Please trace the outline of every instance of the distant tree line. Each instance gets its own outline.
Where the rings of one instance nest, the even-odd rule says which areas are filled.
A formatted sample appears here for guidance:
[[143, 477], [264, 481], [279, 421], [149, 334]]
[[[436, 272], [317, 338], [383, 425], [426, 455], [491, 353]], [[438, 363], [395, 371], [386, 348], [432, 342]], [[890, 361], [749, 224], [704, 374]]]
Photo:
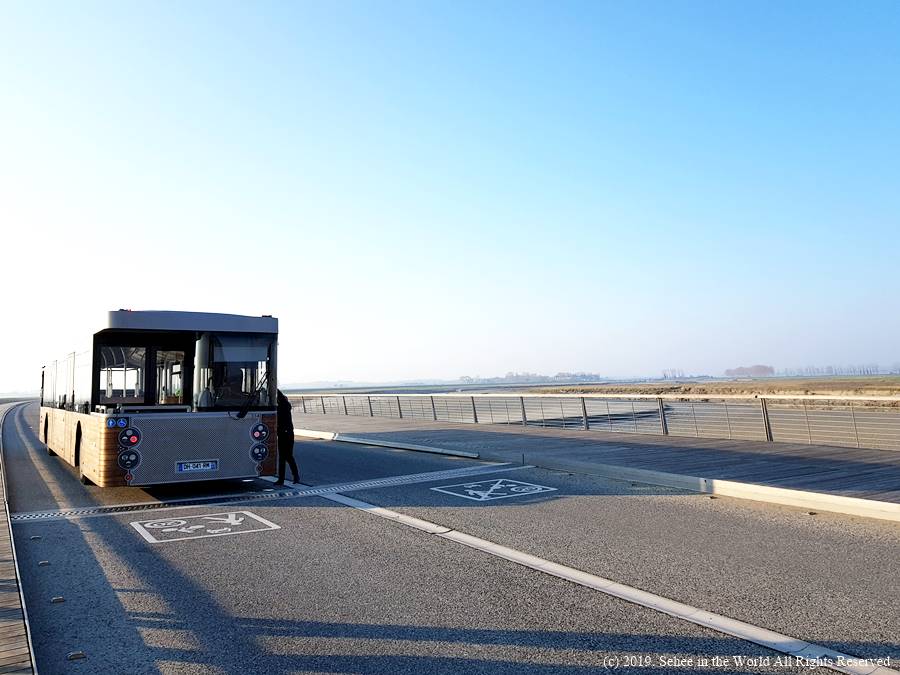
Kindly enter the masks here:
[[776, 370], [772, 367], [767, 365], [754, 365], [747, 367], [739, 367], [732, 369], [726, 369], [724, 372], [727, 377], [767, 377], [774, 376]]
[[459, 382], [463, 384], [495, 384], [518, 383], [545, 383], [562, 382], [566, 383], [579, 382], [595, 382], [609, 379], [599, 374], [580, 372], [575, 373], [561, 372], [551, 376], [525, 372], [509, 372], [503, 377], [482, 377], [478, 375], [473, 377], [466, 375], [460, 377]]
[[862, 376], [883, 374], [887, 372], [900, 372], [900, 364], [894, 364], [893, 368], [889, 371], [885, 371], [877, 364], [866, 364], [864, 365], [838, 366], [808, 366], [800, 368], [789, 368], [779, 371], [779, 375], [788, 376], [804, 376], [808, 377], [835, 376]]

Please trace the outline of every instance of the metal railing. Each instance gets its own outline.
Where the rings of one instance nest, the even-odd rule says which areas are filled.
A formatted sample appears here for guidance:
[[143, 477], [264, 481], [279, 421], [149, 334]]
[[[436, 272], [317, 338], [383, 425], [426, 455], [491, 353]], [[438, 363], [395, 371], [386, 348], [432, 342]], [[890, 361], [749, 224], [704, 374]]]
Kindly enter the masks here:
[[500, 424], [580, 430], [794, 443], [879, 449], [900, 450], [900, 398], [895, 397], [747, 396], [612, 395], [596, 394], [574, 395], [559, 394], [521, 395], [495, 394], [344, 394], [290, 395], [294, 408], [309, 414], [375, 417], [482, 424]]

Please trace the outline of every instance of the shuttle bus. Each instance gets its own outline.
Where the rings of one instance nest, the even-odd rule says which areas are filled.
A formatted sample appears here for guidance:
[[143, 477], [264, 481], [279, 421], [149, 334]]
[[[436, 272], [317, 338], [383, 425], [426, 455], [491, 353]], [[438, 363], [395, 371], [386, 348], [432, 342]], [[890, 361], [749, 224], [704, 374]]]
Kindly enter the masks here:
[[78, 469], [81, 482], [103, 486], [138, 486], [191, 481], [244, 478], [277, 473], [276, 416], [276, 366], [278, 322], [276, 318], [190, 312], [117, 310], [109, 312], [105, 323], [93, 336], [92, 345], [45, 365], [42, 370], [39, 434], [51, 455], [57, 455]]

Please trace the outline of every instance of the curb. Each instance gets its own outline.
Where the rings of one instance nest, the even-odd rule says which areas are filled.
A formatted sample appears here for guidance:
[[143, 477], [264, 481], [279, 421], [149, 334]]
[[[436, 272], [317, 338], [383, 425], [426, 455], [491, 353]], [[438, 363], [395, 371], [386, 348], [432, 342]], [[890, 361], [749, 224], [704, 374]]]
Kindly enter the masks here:
[[333, 432], [325, 432], [312, 430], [293, 428], [294, 437], [299, 436], [313, 439], [330, 441], [334, 440], [337, 434]]
[[32, 632], [22, 585], [22, 577], [19, 565], [8, 504], [8, 482], [6, 474], [6, 460], [3, 451], [2, 434], [3, 424], [8, 414], [27, 402], [14, 402], [0, 412], [0, 481], [2, 481], [3, 495], [3, 507], [6, 517], [13, 565], [15, 572], [15, 578], [25, 631], [29, 656], [31, 663], [31, 670], [33, 675], [38, 675], [37, 662], [33, 645]]
[[294, 435], [309, 438], [320, 440], [336, 441], [382, 447], [399, 449], [473, 459], [480, 459], [480, 455], [476, 453], [446, 449], [429, 446], [377, 440], [345, 435], [340, 433], [301, 429], [294, 428]]
[[[577, 462], [547, 463], [533, 457], [527, 458], [528, 463], [541, 468], [575, 471], [614, 479], [635, 481], [655, 485], [686, 490], [703, 494], [717, 495], [826, 512], [865, 517], [900, 523], [900, 504], [838, 495], [694, 476], [608, 464]], [[294, 434], [314, 438], [450, 455], [476, 459], [483, 458], [478, 454], [418, 445], [368, 439], [363, 437], [345, 436], [339, 433], [296, 429]], [[485, 455], [484, 459], [509, 461], [505, 457]]]
[[827, 512], [900, 522], [900, 504], [831, 494], [777, 487], [719, 479], [715, 479], [607, 464], [562, 463], [555, 465], [540, 462], [532, 457], [527, 462], [543, 468], [573, 470], [614, 479], [629, 480], [705, 494], [717, 495]]

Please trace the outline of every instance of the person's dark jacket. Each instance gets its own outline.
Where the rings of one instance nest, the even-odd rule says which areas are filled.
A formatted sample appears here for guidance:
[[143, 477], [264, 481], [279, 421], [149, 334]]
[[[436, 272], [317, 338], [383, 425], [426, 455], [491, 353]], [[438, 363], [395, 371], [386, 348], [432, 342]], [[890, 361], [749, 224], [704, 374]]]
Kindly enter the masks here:
[[292, 407], [286, 396], [278, 389], [277, 396], [277, 431], [279, 435], [287, 435], [293, 437]]

